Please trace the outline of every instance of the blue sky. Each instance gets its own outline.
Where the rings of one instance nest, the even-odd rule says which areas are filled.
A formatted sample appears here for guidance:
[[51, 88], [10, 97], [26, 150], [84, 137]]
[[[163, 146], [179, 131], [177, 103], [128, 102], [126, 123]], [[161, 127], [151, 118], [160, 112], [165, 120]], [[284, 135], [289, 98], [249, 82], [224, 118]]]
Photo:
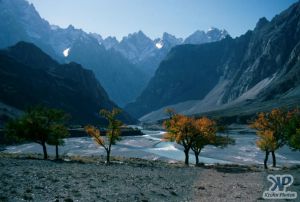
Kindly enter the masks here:
[[260, 17], [265, 17], [269, 20], [298, 0], [27, 0], [34, 4], [40, 15], [51, 23], [62, 27], [66, 27], [71, 24], [88, 32], [93, 32], [98, 33], [105, 37], [110, 36], [115, 36], [119, 39], [131, 33], [141, 30], [151, 38], [160, 37], [164, 31], [175, 35], [178, 37], [185, 37], [197, 30], [206, 30], [210, 27], [224, 28], [234, 37], [240, 35], [253, 28]]

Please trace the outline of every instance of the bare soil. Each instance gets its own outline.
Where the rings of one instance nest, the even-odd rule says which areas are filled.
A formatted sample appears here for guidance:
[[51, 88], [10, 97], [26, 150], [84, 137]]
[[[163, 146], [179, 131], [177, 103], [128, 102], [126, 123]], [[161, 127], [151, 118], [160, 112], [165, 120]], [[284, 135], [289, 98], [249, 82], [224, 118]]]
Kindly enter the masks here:
[[[110, 165], [106, 165], [103, 160], [95, 157], [74, 157], [58, 161], [52, 160], [41, 160], [39, 155], [26, 156], [1, 153], [0, 158], [0, 201], [97, 201], [192, 201], [257, 201], [262, 200], [262, 192], [267, 189], [269, 185], [266, 179], [266, 174], [271, 173], [289, 172], [290, 174], [299, 175], [300, 168], [276, 171], [265, 171], [259, 167], [255, 167], [231, 165], [222, 165], [194, 167], [194, 166], [187, 167], [179, 163], [172, 164], [161, 161], [150, 161], [130, 158], [114, 159]], [[299, 177], [294, 183], [293, 189], [299, 192]]]

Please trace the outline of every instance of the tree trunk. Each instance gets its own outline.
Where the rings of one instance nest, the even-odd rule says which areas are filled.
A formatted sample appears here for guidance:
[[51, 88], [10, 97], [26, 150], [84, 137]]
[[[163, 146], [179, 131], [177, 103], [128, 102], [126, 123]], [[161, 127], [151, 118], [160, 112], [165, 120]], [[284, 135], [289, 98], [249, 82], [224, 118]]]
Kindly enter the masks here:
[[268, 169], [267, 163], [269, 154], [269, 151], [266, 151], [265, 155], [264, 166], [265, 169]]
[[276, 160], [275, 151], [270, 152], [272, 153], [273, 168], [274, 167], [276, 167]]
[[199, 156], [200, 152], [194, 151], [195, 158], [196, 162], [195, 166], [196, 164], [196, 166], [199, 165]]
[[42, 143], [43, 151], [45, 161], [46, 159], [47, 161], [48, 157], [46, 145], [45, 143]]
[[184, 150], [185, 156], [185, 165], [187, 165], [188, 167], [189, 163], [189, 150]]
[[110, 164], [110, 150], [111, 149], [107, 150], [107, 157], [106, 164]]
[[55, 145], [56, 149], [56, 160], [60, 159], [59, 158], [58, 145]]

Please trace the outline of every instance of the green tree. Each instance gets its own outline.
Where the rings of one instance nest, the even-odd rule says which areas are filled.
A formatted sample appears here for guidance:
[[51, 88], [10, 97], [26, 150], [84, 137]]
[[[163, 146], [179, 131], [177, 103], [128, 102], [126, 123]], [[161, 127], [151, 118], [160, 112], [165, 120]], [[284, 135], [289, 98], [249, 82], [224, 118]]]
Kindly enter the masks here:
[[221, 125], [221, 124], [217, 126], [217, 132], [224, 134], [225, 135], [220, 135], [216, 136], [215, 142], [211, 145], [213, 145], [217, 147], [224, 148], [228, 146], [229, 145], [234, 145], [235, 143], [235, 139], [232, 138], [228, 136], [229, 129], [228, 125]]
[[[59, 110], [54, 109], [50, 109], [43, 107], [39, 106], [39, 107], [32, 108], [27, 111], [20, 117], [14, 120], [9, 121], [6, 126], [5, 130], [6, 134], [6, 137], [13, 139], [17, 141], [31, 141], [37, 143], [41, 145], [43, 149], [44, 159], [48, 158], [46, 143], [55, 141], [55, 137], [59, 137], [58, 139], [62, 137], [61, 135], [61, 131], [58, 131], [58, 128], [65, 129], [64, 125], [61, 122], [61, 118], [58, 114], [65, 116], [63, 112]], [[60, 135], [57, 135], [58, 132]]]
[[298, 109], [297, 109], [290, 113], [290, 115], [291, 117], [286, 127], [286, 133], [287, 143], [289, 147], [293, 150], [297, 150], [300, 151], [300, 113]]
[[225, 136], [216, 136], [215, 142], [212, 145], [217, 147], [224, 148], [228, 146], [229, 145], [234, 145], [235, 143], [235, 139], [232, 138], [227, 135]]
[[64, 112], [60, 110], [56, 110], [52, 109], [49, 114], [49, 118], [54, 121], [51, 123], [50, 128], [51, 133], [47, 141], [47, 144], [56, 146], [55, 147], [56, 155], [56, 159], [60, 159], [59, 158], [58, 146], [63, 145], [64, 145], [64, 138], [66, 138], [69, 136], [69, 132], [65, 124], [69, 118]]
[[85, 129], [88, 134], [93, 137], [94, 141], [105, 149], [107, 154], [107, 159], [106, 161], [108, 165], [110, 162], [111, 147], [118, 141], [120, 140], [120, 135], [121, 131], [120, 129], [123, 124], [121, 121], [117, 120], [117, 115], [121, 113], [121, 110], [119, 109], [114, 108], [111, 112], [107, 110], [104, 109], [100, 111], [100, 115], [107, 119], [108, 123], [106, 134], [106, 138], [107, 140], [106, 142], [102, 136], [101, 138], [100, 130], [94, 126], [90, 125], [86, 125]]

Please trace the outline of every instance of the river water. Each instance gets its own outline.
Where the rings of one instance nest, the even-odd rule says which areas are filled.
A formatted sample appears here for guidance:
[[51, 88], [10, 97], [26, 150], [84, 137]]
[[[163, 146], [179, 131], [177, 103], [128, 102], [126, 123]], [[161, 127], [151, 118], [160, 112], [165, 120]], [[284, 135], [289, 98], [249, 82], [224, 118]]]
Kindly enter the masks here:
[[[161, 140], [162, 136], [164, 132], [158, 131], [143, 130], [144, 136], [134, 136], [122, 137], [122, 140], [112, 147], [112, 155], [114, 156], [133, 157], [154, 160], [160, 159], [170, 161], [184, 161], [184, 154], [182, 151], [182, 147], [172, 142], [165, 142]], [[245, 127], [241, 127], [230, 131], [228, 135], [235, 139], [236, 143], [225, 148], [217, 148], [213, 146], [208, 146], [203, 149], [200, 155], [200, 162], [207, 164], [213, 164], [217, 163], [224, 164], [230, 163], [241, 164], [254, 164], [252, 165], [262, 164], [264, 156], [264, 153], [257, 148], [255, 143], [257, 139], [257, 137], [254, 132]], [[80, 138], [69, 138], [65, 140], [65, 145], [60, 148], [60, 154], [67, 155], [79, 155], [83, 156], [100, 155], [105, 155], [105, 150], [101, 147], [97, 146], [90, 137], [82, 137]], [[286, 147], [280, 149], [276, 152], [277, 160], [279, 166], [290, 165], [296, 164], [300, 165], [300, 152], [295, 152]], [[42, 153], [42, 148], [39, 144], [32, 143], [15, 146], [10, 146], [6, 148], [5, 152], [14, 153]], [[54, 147], [48, 145], [48, 152], [54, 156]], [[194, 164], [195, 160], [192, 151], [190, 154], [190, 162]]]

